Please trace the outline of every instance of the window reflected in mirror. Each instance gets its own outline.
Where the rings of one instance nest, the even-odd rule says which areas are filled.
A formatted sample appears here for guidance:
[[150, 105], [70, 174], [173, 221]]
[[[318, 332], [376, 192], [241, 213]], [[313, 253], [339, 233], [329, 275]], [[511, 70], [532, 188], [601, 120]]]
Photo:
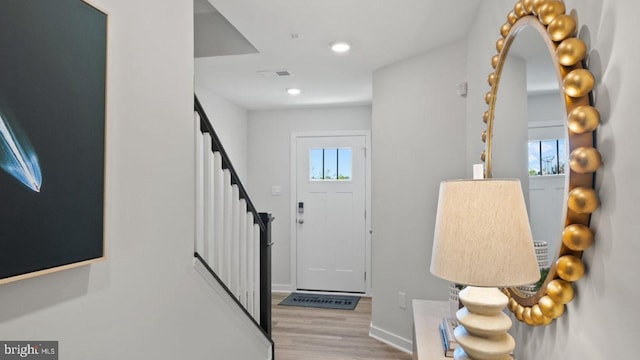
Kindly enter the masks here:
[[528, 146], [529, 176], [565, 175], [567, 160], [567, 152], [565, 144], [565, 139], [551, 139], [549, 140], [536, 140], [528, 142]]

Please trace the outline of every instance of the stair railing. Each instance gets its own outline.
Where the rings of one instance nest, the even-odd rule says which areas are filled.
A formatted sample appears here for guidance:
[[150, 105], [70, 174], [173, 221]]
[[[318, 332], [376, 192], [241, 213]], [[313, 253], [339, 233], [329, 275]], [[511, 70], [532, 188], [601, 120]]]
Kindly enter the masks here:
[[271, 342], [271, 294], [271, 224], [274, 218], [270, 213], [258, 213], [200, 102], [196, 95], [194, 103], [195, 117], [197, 198], [198, 203], [196, 240], [194, 256], [220, 284]]

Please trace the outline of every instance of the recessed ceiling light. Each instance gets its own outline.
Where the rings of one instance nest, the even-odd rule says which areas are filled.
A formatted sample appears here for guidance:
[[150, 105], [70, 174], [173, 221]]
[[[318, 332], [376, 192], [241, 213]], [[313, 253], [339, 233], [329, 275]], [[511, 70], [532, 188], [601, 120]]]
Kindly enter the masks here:
[[289, 95], [295, 96], [300, 94], [301, 92], [301, 90], [297, 88], [290, 88], [286, 90]]
[[336, 42], [332, 44], [331, 45], [331, 50], [337, 53], [344, 53], [350, 50], [350, 46], [348, 43], [344, 42]]

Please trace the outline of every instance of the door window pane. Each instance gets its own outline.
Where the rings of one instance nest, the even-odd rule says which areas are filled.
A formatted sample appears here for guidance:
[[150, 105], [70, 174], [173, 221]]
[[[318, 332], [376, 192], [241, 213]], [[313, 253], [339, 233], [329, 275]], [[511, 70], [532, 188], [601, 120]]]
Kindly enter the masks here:
[[556, 169], [557, 157], [557, 140], [546, 140], [541, 142], [541, 148], [542, 170], [542, 175], [549, 175], [554, 174], [554, 169]]
[[310, 180], [322, 180], [323, 178], [324, 167], [323, 162], [323, 149], [310, 149]]
[[530, 141], [528, 144], [529, 169], [529, 175], [534, 176], [541, 175], [541, 170], [540, 147], [540, 141]]
[[568, 158], [567, 157], [567, 151], [565, 143], [565, 139], [558, 139], [557, 148], [558, 146], [558, 170], [559, 168], [558, 174], [565, 174], [565, 171]]
[[350, 180], [352, 177], [352, 148], [339, 148], [338, 151], [338, 180]]
[[338, 149], [334, 148], [324, 148], [324, 180], [336, 180], [338, 171]]

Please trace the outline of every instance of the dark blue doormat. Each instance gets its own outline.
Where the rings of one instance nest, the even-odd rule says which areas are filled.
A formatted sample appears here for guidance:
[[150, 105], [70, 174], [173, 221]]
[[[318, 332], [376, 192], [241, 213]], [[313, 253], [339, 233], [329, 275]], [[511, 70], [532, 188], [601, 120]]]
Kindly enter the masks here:
[[319, 308], [354, 310], [360, 300], [360, 296], [331, 295], [322, 294], [293, 293], [279, 303], [279, 305], [292, 306], [312, 307]]

